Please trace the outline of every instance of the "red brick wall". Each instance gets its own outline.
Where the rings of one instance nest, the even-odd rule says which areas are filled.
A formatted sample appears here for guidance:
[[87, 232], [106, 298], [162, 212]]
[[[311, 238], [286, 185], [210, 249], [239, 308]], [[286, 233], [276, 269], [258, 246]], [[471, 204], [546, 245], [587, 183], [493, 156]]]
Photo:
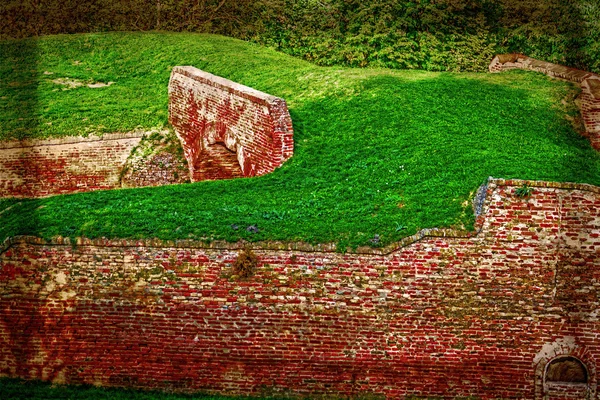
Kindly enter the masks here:
[[580, 108], [587, 136], [588, 136], [593, 147], [600, 151], [600, 77], [596, 74], [538, 60], [529, 57], [521, 54], [505, 54], [495, 56], [489, 67], [489, 72], [499, 72], [512, 69], [522, 69], [540, 72], [553, 77], [570, 81], [579, 84], [582, 90], [580, 97]]
[[600, 150], [600, 76], [596, 75], [587, 79], [582, 84], [582, 92], [580, 97], [581, 103], [581, 112], [585, 127], [594, 148]]
[[172, 72], [169, 87], [169, 107], [170, 121], [181, 141], [190, 170], [191, 181], [233, 178], [234, 177], [262, 175], [271, 172], [293, 155], [293, 132], [292, 123], [284, 100], [191, 67], [175, 67]]
[[[359, 249], [357, 253], [342, 254], [329, 251], [333, 246], [269, 243], [254, 246], [259, 262], [255, 275], [245, 280], [235, 277], [232, 266], [241, 250], [237, 244], [184, 242], [80, 240], [75, 245], [59, 240], [49, 243], [33, 238], [15, 238], [6, 242], [0, 257], [0, 375], [65, 382], [182, 390], [209, 390], [223, 392], [298, 394], [336, 393], [347, 395], [423, 396], [540, 399], [545, 395], [596, 398], [596, 365], [600, 359], [600, 188], [587, 185], [528, 182], [534, 189], [529, 198], [519, 198], [514, 192], [524, 182], [490, 181], [482, 213], [478, 218], [477, 233], [430, 229], [384, 249]], [[567, 355], [579, 358], [588, 370], [588, 385], [551, 385], [544, 381], [545, 367], [552, 359]]]
[[16, 142], [0, 142], [0, 197], [34, 197], [120, 187], [119, 176], [132, 148], [138, 144], [142, 135], [140, 133], [106, 135], [102, 138], [93, 137], [89, 138], [73, 137], [61, 139], [40, 140]]

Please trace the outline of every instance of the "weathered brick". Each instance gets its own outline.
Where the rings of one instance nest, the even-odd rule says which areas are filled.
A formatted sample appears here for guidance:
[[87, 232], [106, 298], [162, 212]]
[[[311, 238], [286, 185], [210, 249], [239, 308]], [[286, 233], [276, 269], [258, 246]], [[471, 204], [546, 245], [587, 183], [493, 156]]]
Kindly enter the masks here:
[[132, 148], [137, 145], [142, 137], [141, 132], [132, 134], [118, 134], [87, 138], [75, 137], [60, 139], [0, 142], [0, 197], [41, 197], [50, 195], [106, 189], [120, 187], [119, 176]]
[[200, 70], [193, 67], [175, 67], [172, 72], [169, 87], [169, 119], [181, 141], [188, 164], [192, 181], [222, 179], [262, 175], [271, 172], [293, 155], [293, 131], [291, 119], [284, 100]]

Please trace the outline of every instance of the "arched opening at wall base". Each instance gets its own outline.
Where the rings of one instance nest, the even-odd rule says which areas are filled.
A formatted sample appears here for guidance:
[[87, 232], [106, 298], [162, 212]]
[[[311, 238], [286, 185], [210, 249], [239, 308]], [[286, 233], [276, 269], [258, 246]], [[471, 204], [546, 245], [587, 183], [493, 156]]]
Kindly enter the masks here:
[[565, 337], [554, 342], [545, 344], [534, 360], [537, 363], [535, 367], [535, 399], [551, 400], [578, 399], [596, 399], [596, 385], [597, 387], [595, 365], [586, 349], [576, 343], [576, 339], [572, 337]]

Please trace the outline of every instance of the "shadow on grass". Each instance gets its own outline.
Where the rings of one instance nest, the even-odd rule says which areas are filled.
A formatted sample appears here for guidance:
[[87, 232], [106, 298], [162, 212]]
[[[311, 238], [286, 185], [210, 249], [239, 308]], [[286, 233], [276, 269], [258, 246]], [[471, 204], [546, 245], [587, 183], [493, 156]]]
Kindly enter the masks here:
[[[37, 39], [32, 38], [21, 40], [10, 40], [0, 41], [0, 105], [0, 114], [8, 116], [0, 122], [0, 129], [4, 134], [5, 140], [16, 140], [22, 142], [32, 136], [39, 130], [39, 98], [38, 91], [40, 72], [38, 68], [38, 48]], [[3, 237], [11, 236], [17, 234], [33, 233], [37, 230], [39, 223], [37, 216], [37, 201], [21, 199], [0, 199], [0, 225], [10, 230]], [[32, 170], [32, 160], [23, 153], [21, 157], [21, 171]], [[1, 161], [0, 168], [4, 168]]]
[[[4, 378], [0, 378], [0, 392], [3, 400], [21, 399], [42, 400], [64, 399], [91, 400], [188, 400], [196, 399], [207, 400], [247, 400], [258, 399], [258, 397], [238, 396], [223, 396], [204, 393], [184, 394], [179, 394], [156, 391], [150, 391], [116, 388], [109, 388], [97, 387], [89, 385], [53, 385], [47, 382], [35, 381], [29, 381], [18, 379]], [[260, 397], [274, 400], [277, 398], [269, 397]]]
[[9, 40], [0, 42], [0, 79], [0, 95], [2, 99], [0, 103], [9, 117], [2, 121], [1, 129], [5, 132], [10, 132], [9, 139], [22, 140], [32, 136], [39, 128], [39, 108], [38, 96], [39, 76], [41, 72], [37, 70], [38, 66], [38, 52], [37, 39], [31, 38], [23, 40]]

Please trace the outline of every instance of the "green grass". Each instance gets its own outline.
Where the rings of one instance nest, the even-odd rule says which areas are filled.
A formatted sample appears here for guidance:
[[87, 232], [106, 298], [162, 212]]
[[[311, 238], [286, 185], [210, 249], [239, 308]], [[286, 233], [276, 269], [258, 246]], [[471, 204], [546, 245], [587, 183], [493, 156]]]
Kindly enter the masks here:
[[[516, 71], [499, 74], [447, 73], [369, 69], [322, 68], [249, 43], [218, 36], [165, 33], [114, 33], [43, 37], [37, 40], [0, 42], [0, 54], [4, 54], [0, 68], [0, 134], [4, 138], [43, 137], [146, 129], [167, 126], [167, 82], [173, 65], [191, 65], [286, 99], [295, 128], [295, 155], [284, 166], [267, 176], [229, 181], [202, 182], [187, 185], [88, 193], [33, 200], [0, 200], [0, 239], [18, 234], [127, 238], [258, 240], [300, 240], [314, 243], [337, 242], [341, 249], [372, 244], [371, 239], [379, 234], [381, 246], [428, 227], [473, 227], [473, 217], [468, 200], [488, 176], [578, 182], [600, 185], [600, 156], [574, 129], [565, 116], [576, 113], [571, 101], [578, 91], [571, 85], [533, 73]], [[63, 77], [89, 82], [116, 82], [112, 86], [98, 89], [83, 87], [64, 91], [51, 81]], [[253, 233], [245, 229], [253, 224], [260, 230]]]
[[156, 391], [143, 391], [127, 389], [109, 388], [96, 387], [87, 385], [53, 385], [47, 382], [33, 381], [26, 381], [18, 379], [0, 378], [0, 393], [3, 400], [21, 399], [34, 400], [48, 400], [61, 399], [84, 400], [190, 400], [194, 399], [209, 400], [251, 400], [251, 397], [243, 396], [224, 396], [204, 394], [179, 394], [167, 393]]

